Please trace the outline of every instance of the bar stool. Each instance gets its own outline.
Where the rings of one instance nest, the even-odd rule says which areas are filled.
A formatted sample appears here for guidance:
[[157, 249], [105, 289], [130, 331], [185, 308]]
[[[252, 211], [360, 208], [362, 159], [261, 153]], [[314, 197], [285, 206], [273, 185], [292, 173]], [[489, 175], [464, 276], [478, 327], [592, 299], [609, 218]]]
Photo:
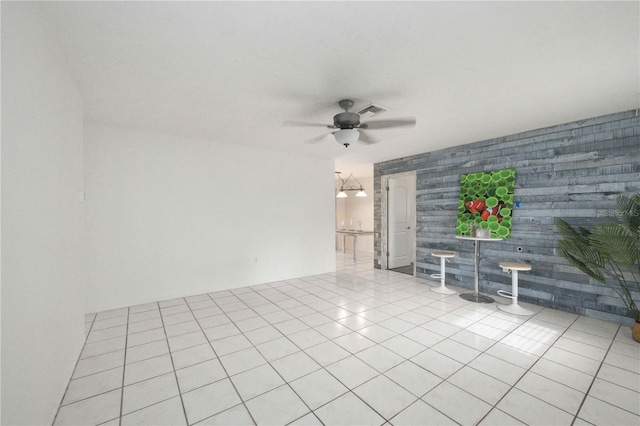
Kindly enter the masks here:
[[531, 315], [535, 313], [518, 305], [518, 271], [529, 271], [533, 268], [529, 264], [514, 262], [502, 262], [498, 264], [506, 272], [512, 272], [512, 291], [510, 292], [503, 290], [498, 290], [497, 294], [503, 297], [510, 298], [513, 302], [509, 305], [504, 305], [498, 304], [497, 308], [509, 313], [517, 315]]
[[445, 261], [449, 261], [449, 258], [452, 258], [456, 256], [454, 252], [440, 251], [435, 251], [430, 254], [435, 257], [439, 257], [441, 262], [441, 270], [439, 274], [431, 274], [431, 278], [440, 278], [440, 287], [430, 288], [431, 291], [442, 294], [456, 294], [457, 292], [446, 287], [445, 284]]

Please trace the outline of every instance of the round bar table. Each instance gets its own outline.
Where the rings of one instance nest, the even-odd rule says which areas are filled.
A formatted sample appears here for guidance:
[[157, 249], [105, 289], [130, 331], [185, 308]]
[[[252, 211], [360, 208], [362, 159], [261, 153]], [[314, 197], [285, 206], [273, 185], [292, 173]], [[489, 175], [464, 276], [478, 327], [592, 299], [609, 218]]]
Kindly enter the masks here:
[[475, 273], [474, 277], [475, 281], [473, 293], [464, 293], [460, 294], [460, 297], [468, 301], [479, 303], [490, 303], [494, 302], [494, 299], [488, 296], [482, 295], [479, 292], [479, 262], [480, 258], [479, 249], [481, 241], [501, 241], [503, 238], [487, 238], [467, 236], [460, 236], [456, 235], [455, 237], [459, 239], [466, 240], [470, 240], [474, 241], [475, 251]]

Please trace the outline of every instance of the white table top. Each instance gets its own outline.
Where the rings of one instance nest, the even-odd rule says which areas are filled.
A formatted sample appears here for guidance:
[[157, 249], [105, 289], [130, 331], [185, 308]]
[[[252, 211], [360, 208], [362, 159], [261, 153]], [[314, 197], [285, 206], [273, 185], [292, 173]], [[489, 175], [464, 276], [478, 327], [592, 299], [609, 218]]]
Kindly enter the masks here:
[[456, 235], [455, 238], [466, 240], [483, 241], [500, 241], [504, 239], [502, 238], [492, 238], [494, 237], [488, 238], [478, 237], [466, 236], [462, 236]]

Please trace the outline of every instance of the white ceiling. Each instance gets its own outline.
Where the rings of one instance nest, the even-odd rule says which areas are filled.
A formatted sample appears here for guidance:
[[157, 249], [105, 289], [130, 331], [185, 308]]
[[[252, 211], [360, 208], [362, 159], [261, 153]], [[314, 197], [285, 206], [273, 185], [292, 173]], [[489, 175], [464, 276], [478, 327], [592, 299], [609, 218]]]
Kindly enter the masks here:
[[[639, 2], [391, 2], [44, 2], [39, 5], [60, 44], [84, 96], [86, 120], [330, 158], [343, 173], [370, 173], [372, 163], [599, 115], [637, 108], [640, 104], [640, 35]], [[326, 127], [286, 127], [281, 124], [288, 120], [330, 124], [338, 111], [337, 101], [346, 97], [375, 102], [391, 109], [373, 119], [416, 117], [416, 127], [368, 131], [380, 142], [369, 146], [358, 142], [347, 149], [335, 142]], [[330, 136], [317, 143], [304, 142], [324, 133]]]

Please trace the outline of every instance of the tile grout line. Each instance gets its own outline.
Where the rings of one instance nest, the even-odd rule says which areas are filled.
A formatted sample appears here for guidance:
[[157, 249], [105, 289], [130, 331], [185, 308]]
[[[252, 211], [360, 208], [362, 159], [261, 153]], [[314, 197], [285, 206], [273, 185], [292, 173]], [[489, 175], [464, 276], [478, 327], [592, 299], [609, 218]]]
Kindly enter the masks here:
[[[585, 393], [583, 398], [577, 411], [572, 422], [572, 426], [579, 417], [578, 416], [579, 413], [587, 399], [592, 388], [602, 367], [605, 363], [605, 360], [611, 349], [615, 341], [615, 337], [617, 336], [621, 329], [620, 325], [618, 325], [618, 328], [607, 350], [605, 355], [600, 363], [597, 370], [594, 375], [589, 387]], [[602, 401], [608, 404], [606, 401]]]
[[[158, 303], [158, 308], [160, 315], [160, 320], [162, 324], [162, 328], [165, 336], [165, 341], [167, 345], [168, 352], [170, 360], [171, 360], [172, 370], [174, 374], [174, 378], [176, 382], [178, 393], [180, 400], [185, 421], [186, 424], [189, 424], [186, 409], [182, 395], [182, 393], [176, 370], [175, 365], [173, 358], [173, 354], [171, 348], [168, 335], [167, 334], [166, 327], [162, 310]], [[186, 305], [186, 298], [182, 298]], [[156, 404], [160, 402], [167, 401], [165, 400], [156, 402]], [[167, 399], [171, 399], [172, 397]]]
[[119, 426], [123, 425], [122, 424], [123, 407], [124, 399], [125, 382], [126, 366], [128, 340], [128, 336], [130, 308], [129, 306], [127, 309], [127, 319], [125, 331], [125, 339], [123, 361], [122, 382], [120, 404], [120, 408], [118, 422]]
[[52, 425], [55, 425], [57, 419], [61, 409], [63, 406], [64, 399], [71, 385], [72, 380], [78, 365], [81, 359], [82, 354], [87, 343], [89, 336], [94, 325], [97, 317], [97, 313], [95, 313], [92, 320], [88, 331], [85, 332], [84, 341], [82, 347], [78, 356], [70, 377], [57, 409], [52, 422]]
[[[228, 373], [226, 368], [221, 361], [219, 356], [201, 325], [199, 319], [194, 315], [191, 307], [185, 297], [185, 302], [189, 310], [192, 314], [202, 333], [206, 339], [209, 346], [212, 350], [218, 361], [225, 373], [226, 377], [233, 387], [239, 399], [255, 425], [258, 425], [245, 403], [236, 386], [231, 379], [231, 377]], [[213, 299], [209, 293], [205, 293], [206, 295], [225, 316], [233, 323], [234, 323], [232, 319], [228, 317], [225, 311], [221, 309], [219, 304]], [[199, 421], [202, 421], [219, 414], [218, 412]], [[224, 380], [225, 379], [221, 379], [217, 381]], [[222, 411], [223, 413], [226, 409]], [[211, 383], [218, 382], [216, 381]], [[236, 404], [236, 406], [240, 404]]]

